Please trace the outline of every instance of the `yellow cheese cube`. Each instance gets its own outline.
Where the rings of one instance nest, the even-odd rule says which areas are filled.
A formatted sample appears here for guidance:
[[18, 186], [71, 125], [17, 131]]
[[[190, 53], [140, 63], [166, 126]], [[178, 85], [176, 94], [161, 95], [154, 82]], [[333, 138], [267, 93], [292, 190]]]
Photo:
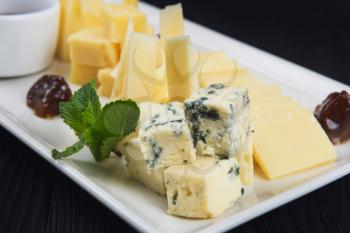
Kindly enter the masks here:
[[111, 73], [113, 69], [111, 68], [103, 68], [105, 69], [100, 69], [98, 72], [97, 81], [98, 79], [98, 93], [103, 96], [108, 97], [112, 96], [111, 95], [113, 84], [114, 82], [114, 78], [111, 74]]
[[160, 34], [162, 38], [172, 36], [179, 36], [184, 35], [184, 24], [182, 6], [179, 2], [179, 4], [166, 6], [166, 8], [160, 11], [159, 26], [160, 24]]
[[167, 94], [163, 91], [166, 87], [166, 81], [164, 77], [157, 75], [157, 65], [158, 57], [157, 59], [159, 42], [158, 37], [140, 33], [132, 33], [130, 39], [128, 50], [127, 60], [125, 72], [123, 80], [123, 87], [121, 91], [121, 98], [128, 99], [132, 99], [139, 102], [144, 101], [148, 101], [161, 102], [165, 98], [167, 98], [161, 94]]
[[90, 80], [95, 79], [96, 79], [98, 70], [100, 69], [99, 67], [89, 66], [79, 64], [72, 62], [71, 65], [70, 78], [69, 80], [73, 83], [81, 85], [88, 83]]
[[133, 30], [136, 32], [140, 32], [147, 33], [148, 29], [147, 18], [145, 14], [141, 12], [131, 5], [125, 4], [104, 4], [102, 7], [103, 31], [103, 35], [108, 39], [115, 43], [120, 43], [124, 41], [128, 26], [129, 20], [132, 19], [133, 25]]
[[302, 111], [290, 112], [273, 117], [257, 122], [255, 126], [254, 153], [254, 158], [262, 169], [267, 178], [272, 179], [277, 178], [317, 166], [326, 163], [336, 160], [335, 149], [325, 133], [317, 121], [310, 112], [303, 110]]
[[129, 4], [137, 8], [138, 6], [139, 1], [137, 0], [123, 0], [122, 3], [127, 4]]
[[119, 46], [109, 41], [102, 36], [102, 32], [100, 28], [90, 28], [79, 31], [73, 34], [69, 37], [70, 53], [70, 59], [74, 62], [80, 64], [89, 66], [102, 67], [109, 67], [113, 66], [118, 62], [119, 56]]
[[189, 36], [179, 36], [177, 37], [171, 37], [165, 38], [164, 43], [165, 52], [166, 58], [167, 80], [169, 99], [171, 101], [182, 101], [190, 97], [193, 92], [199, 89], [198, 70], [198, 63], [199, 57], [197, 52], [192, 46]]
[[100, 11], [101, 3], [102, 0], [83, 0], [82, 2], [81, 0], [83, 14], [82, 14], [85, 26], [86, 27], [98, 27], [102, 25], [102, 20]]
[[80, 30], [84, 27], [84, 22], [83, 22], [81, 5], [80, 0], [60, 0], [61, 7], [60, 24], [60, 29], [57, 47], [56, 52], [56, 57], [60, 60], [64, 62], [69, 62], [69, 54], [68, 37], [73, 33]]

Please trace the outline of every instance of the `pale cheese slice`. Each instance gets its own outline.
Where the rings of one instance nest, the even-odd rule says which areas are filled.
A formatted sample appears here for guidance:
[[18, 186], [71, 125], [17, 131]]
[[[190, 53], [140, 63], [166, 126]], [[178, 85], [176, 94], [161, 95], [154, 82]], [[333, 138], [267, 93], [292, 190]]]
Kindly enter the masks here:
[[121, 97], [127, 99], [132, 99], [139, 102], [144, 101], [149, 101], [160, 102], [167, 96], [160, 96], [159, 92], [166, 94], [163, 90], [166, 86], [166, 79], [161, 76], [157, 76], [158, 53], [159, 41], [158, 37], [140, 33], [132, 33], [130, 39], [128, 51], [127, 65], [125, 72], [125, 77], [121, 93]]
[[199, 89], [198, 71], [199, 67], [199, 56], [196, 50], [194, 49], [188, 36], [178, 36], [176, 37], [169, 37], [164, 40], [164, 47], [166, 59], [167, 79], [169, 98], [170, 101], [183, 101], [187, 98], [191, 96], [192, 93]]
[[170, 5], [160, 11], [159, 26], [160, 24], [160, 35], [162, 38], [167, 37], [184, 35], [184, 24], [182, 6], [180, 3], [175, 5]]
[[222, 83], [226, 86], [232, 86], [235, 80], [235, 76], [237, 71], [237, 67], [236, 62], [228, 57], [225, 53], [221, 52], [208, 52], [200, 54], [201, 66], [199, 71], [199, 75], [200, 83], [201, 87], [207, 87], [212, 84]]
[[129, 22], [126, 37], [125, 35], [125, 40], [122, 46], [122, 48], [120, 56], [120, 60], [111, 73], [111, 77], [112, 75], [114, 77], [114, 81], [112, 90], [111, 94], [111, 98], [117, 98], [121, 95], [124, 79], [125, 70], [127, 65], [127, 61], [129, 48], [129, 44], [132, 31], [132, 23]]
[[334, 161], [336, 157], [335, 149], [325, 133], [313, 115], [307, 110], [293, 111], [281, 114], [255, 123], [254, 150], [254, 157], [266, 176], [270, 179], [277, 178]]
[[303, 110], [303, 108], [300, 104], [293, 100], [289, 98], [286, 99], [282, 98], [283, 100], [273, 102], [269, 102], [258, 105], [254, 105], [252, 109], [252, 114], [253, 122], [257, 122], [261, 120], [267, 119], [277, 115], [289, 112], [297, 112]]

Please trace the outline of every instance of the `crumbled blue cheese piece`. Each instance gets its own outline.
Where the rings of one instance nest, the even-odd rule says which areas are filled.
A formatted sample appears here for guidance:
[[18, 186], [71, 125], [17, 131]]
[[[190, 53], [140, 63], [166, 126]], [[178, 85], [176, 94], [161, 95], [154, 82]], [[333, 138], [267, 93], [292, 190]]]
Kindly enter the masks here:
[[244, 184], [250, 184], [253, 178], [252, 139], [252, 130], [250, 124], [250, 103], [247, 90], [239, 88], [226, 87], [222, 84], [211, 84], [208, 88], [202, 89], [193, 94], [190, 98], [185, 101], [185, 113], [191, 129], [194, 144], [197, 150], [197, 155], [202, 156], [208, 155], [224, 158], [236, 157], [239, 162], [241, 173], [241, 179]]
[[191, 218], [210, 218], [218, 216], [233, 205], [237, 199], [243, 195], [244, 189], [240, 180], [240, 170], [236, 158], [222, 159], [211, 157], [199, 157], [196, 161], [191, 164], [173, 166], [166, 169], [164, 174], [167, 192], [168, 208], [168, 213], [174, 215]]
[[127, 142], [124, 146], [120, 147], [120, 151], [124, 154], [126, 158], [128, 171], [129, 171], [129, 175], [138, 181], [143, 184], [151, 190], [161, 195], [165, 195], [166, 191], [164, 183], [164, 171], [165, 167], [161, 166], [153, 167], [149, 167], [147, 160], [147, 147], [141, 142], [139, 138], [133, 138]]
[[196, 153], [192, 141], [190, 130], [185, 118], [183, 104], [177, 102], [173, 102], [168, 104], [161, 104], [146, 102], [139, 105], [141, 113], [138, 128], [137, 136], [128, 140], [123, 142], [119, 149], [126, 157], [128, 167], [130, 175], [157, 192], [161, 194], [165, 194], [164, 182], [162, 173], [164, 169], [170, 166], [193, 162], [196, 158]]

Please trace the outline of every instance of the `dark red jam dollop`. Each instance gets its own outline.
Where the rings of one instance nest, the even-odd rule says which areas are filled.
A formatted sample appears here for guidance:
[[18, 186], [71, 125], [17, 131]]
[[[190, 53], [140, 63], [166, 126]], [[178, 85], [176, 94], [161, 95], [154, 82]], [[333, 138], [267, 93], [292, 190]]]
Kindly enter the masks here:
[[55, 116], [59, 114], [59, 103], [63, 101], [67, 101], [71, 99], [72, 93], [68, 85], [65, 80], [62, 76], [54, 75], [45, 75], [37, 81], [30, 89], [27, 94], [27, 103], [28, 107], [32, 108], [36, 115], [43, 118], [50, 118]]
[[334, 145], [335, 144], [340, 144], [345, 142], [350, 139], [350, 94], [346, 91], [342, 91], [340, 92], [335, 92], [330, 94], [321, 104], [316, 107], [314, 115], [320, 123], [323, 128]]

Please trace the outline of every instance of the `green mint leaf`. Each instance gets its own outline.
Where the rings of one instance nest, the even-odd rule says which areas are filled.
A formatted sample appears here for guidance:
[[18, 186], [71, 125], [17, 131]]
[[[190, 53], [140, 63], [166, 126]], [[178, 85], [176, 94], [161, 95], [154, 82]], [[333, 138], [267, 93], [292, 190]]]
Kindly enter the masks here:
[[124, 137], [134, 131], [137, 125], [140, 113], [140, 111], [137, 105], [134, 101], [128, 100], [117, 100], [119, 101], [112, 102], [104, 106], [102, 112], [102, 116], [103, 124], [107, 131], [118, 137]]
[[100, 149], [101, 153], [101, 160], [105, 159], [109, 157], [112, 151], [114, 151], [116, 146], [120, 140], [120, 138], [116, 137], [109, 137], [105, 139], [104, 140]]
[[91, 102], [93, 107], [93, 109], [96, 113], [100, 111], [101, 107], [100, 101], [95, 89], [96, 87], [96, 82], [97, 81], [93, 80], [87, 84], [82, 86], [80, 89], [75, 92], [72, 98], [72, 99], [76, 104], [80, 111], [84, 111], [87, 107], [89, 102]]
[[101, 161], [102, 159], [100, 148], [103, 142], [104, 138], [104, 136], [99, 133], [100, 132], [94, 129], [88, 129], [84, 132], [83, 137], [84, 139], [86, 144], [90, 150], [93, 155], [95, 160], [97, 161]]
[[90, 127], [91, 126], [93, 127], [95, 124], [97, 120], [100, 110], [97, 112], [95, 112], [93, 105], [90, 101], [89, 103], [88, 101], [87, 106], [81, 114], [82, 118], [83, 121], [85, 125]]
[[52, 152], [53, 159], [58, 159], [68, 157], [80, 151], [85, 144], [89, 148], [96, 161], [100, 161], [106, 159], [122, 139], [135, 130], [139, 119], [140, 111], [136, 103], [130, 100], [125, 101], [119, 100], [108, 104], [101, 109], [100, 101], [95, 89], [96, 83], [97, 82], [93, 81], [88, 84], [83, 86], [77, 91], [74, 94], [71, 100], [60, 104], [60, 115], [66, 124], [68, 125], [74, 130], [80, 141], [69, 147], [65, 151], [61, 152], [54, 150]]
[[81, 113], [75, 104], [71, 101], [67, 102], [61, 102], [59, 106], [60, 111], [60, 115], [64, 122], [66, 124], [72, 128], [77, 136], [80, 137], [83, 133], [85, 129], [85, 126], [83, 122]]
[[94, 80], [89, 83], [83, 86], [77, 91], [74, 94], [71, 100], [67, 102], [60, 103], [60, 115], [63, 119], [65, 123], [73, 129], [78, 137], [81, 137], [85, 129], [88, 127], [94, 126], [101, 111], [101, 105], [97, 94], [95, 90], [95, 82]]
[[71, 146], [66, 148], [65, 150], [61, 152], [55, 149], [53, 149], [51, 153], [52, 153], [52, 157], [55, 159], [60, 159], [68, 157], [78, 152], [83, 148], [85, 144], [84, 140], [80, 139], [82, 140], [80, 140]]

